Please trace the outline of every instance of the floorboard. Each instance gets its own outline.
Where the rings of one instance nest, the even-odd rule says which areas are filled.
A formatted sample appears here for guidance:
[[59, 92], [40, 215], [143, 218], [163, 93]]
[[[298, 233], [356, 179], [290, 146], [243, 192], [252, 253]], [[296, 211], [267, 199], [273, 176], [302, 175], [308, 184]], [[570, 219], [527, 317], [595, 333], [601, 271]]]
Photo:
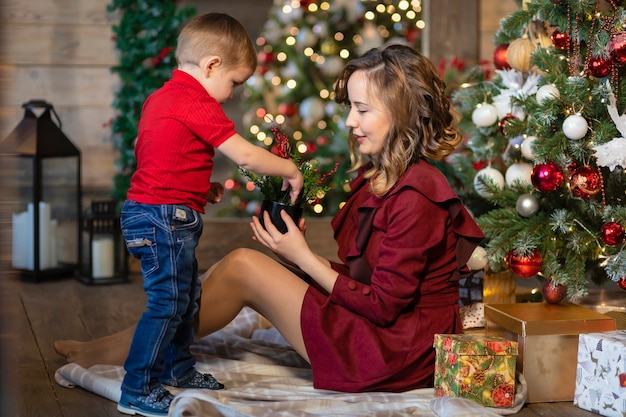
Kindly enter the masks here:
[[[103, 286], [87, 286], [71, 278], [48, 282], [34, 283], [21, 282], [16, 273], [4, 273], [0, 280], [0, 311], [2, 318], [0, 329], [0, 340], [2, 348], [0, 382], [2, 386], [2, 397], [0, 415], [10, 417], [120, 417], [115, 403], [80, 388], [63, 388], [54, 381], [54, 372], [66, 362], [53, 351], [53, 340], [66, 338], [88, 340], [121, 330], [135, 323], [145, 307], [145, 296], [141, 283], [141, 277], [134, 272], [129, 283]], [[522, 417], [597, 417], [598, 415], [575, 407], [571, 402], [528, 404], [515, 416]], [[201, 248], [198, 256], [204, 269], [208, 261], [224, 254], [233, 247], [232, 242], [221, 245], [206, 244]], [[310, 227], [310, 237], [324, 243], [327, 232], [322, 223], [319, 227]], [[233, 225], [232, 236], [250, 236], [240, 229], [241, 225]], [[323, 249], [328, 251], [334, 249], [326, 245]]]

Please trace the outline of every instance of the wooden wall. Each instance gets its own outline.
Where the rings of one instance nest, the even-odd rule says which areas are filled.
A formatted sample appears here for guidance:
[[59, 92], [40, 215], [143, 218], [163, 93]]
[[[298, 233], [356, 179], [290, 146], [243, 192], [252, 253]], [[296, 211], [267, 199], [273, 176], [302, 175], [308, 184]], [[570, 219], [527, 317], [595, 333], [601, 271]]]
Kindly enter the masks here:
[[[3, 0], [0, 4], [0, 37], [3, 41], [0, 50], [0, 77], [2, 92], [0, 103], [0, 139], [6, 137], [23, 116], [22, 104], [31, 99], [43, 99], [53, 104], [63, 124], [63, 130], [81, 150], [83, 161], [83, 187], [86, 194], [109, 194], [116, 155], [111, 140], [109, 123], [114, 114], [111, 104], [118, 80], [109, 70], [118, 61], [109, 29], [119, 16], [106, 14], [107, 0]], [[501, 18], [517, 8], [514, 0], [451, 0], [441, 1], [429, 0], [429, 16], [425, 17], [427, 25], [432, 24], [429, 40], [433, 54], [457, 55], [471, 62], [477, 62], [476, 53], [482, 58], [490, 59], [493, 48], [490, 40]], [[256, 37], [265, 22], [272, 0], [227, 0], [215, 1], [187, 0], [184, 4], [194, 4], [199, 12], [220, 11], [233, 15], [249, 28], [252, 38]], [[239, 123], [240, 103], [234, 100], [225, 107], [227, 112]], [[233, 166], [225, 163], [221, 172], [226, 175], [232, 172]]]

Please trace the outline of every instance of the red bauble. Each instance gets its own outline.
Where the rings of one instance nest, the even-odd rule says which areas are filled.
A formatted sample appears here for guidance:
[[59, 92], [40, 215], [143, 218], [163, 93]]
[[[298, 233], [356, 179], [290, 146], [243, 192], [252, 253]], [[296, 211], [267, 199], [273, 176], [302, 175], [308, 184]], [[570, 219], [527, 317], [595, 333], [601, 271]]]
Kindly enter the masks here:
[[558, 31], [560, 30], [555, 30], [551, 36], [551, 39], [553, 44], [557, 49], [564, 50], [568, 48], [569, 46], [570, 41], [569, 36], [565, 33]]
[[626, 290], [626, 277], [623, 277], [616, 282], [621, 289]]
[[611, 61], [603, 58], [604, 57], [597, 57], [595, 56], [590, 58], [588, 65], [588, 69], [591, 75], [597, 78], [603, 78], [611, 74], [611, 72], [613, 65]]
[[269, 64], [273, 62], [274, 60], [274, 55], [272, 52], [268, 52], [260, 51], [257, 55], [258, 62], [261, 64]]
[[500, 133], [505, 136], [506, 136], [505, 130], [507, 123], [511, 120], [516, 119], [516, 115], [515, 117], [512, 113], [507, 113], [498, 123]]
[[624, 239], [625, 233], [625, 229], [621, 224], [614, 222], [608, 222], [603, 224], [600, 230], [600, 236], [603, 242], [610, 246], [616, 246], [622, 243]]
[[542, 294], [545, 302], [552, 304], [557, 304], [561, 302], [565, 297], [567, 293], [567, 288], [560, 284], [556, 285], [550, 280], [546, 280], [542, 288]]
[[541, 192], [551, 192], [556, 190], [563, 184], [564, 176], [560, 168], [555, 162], [547, 161], [546, 163], [538, 164], [533, 167], [531, 174], [531, 182], [536, 189]]
[[290, 117], [294, 116], [296, 113], [296, 106], [292, 103], [281, 103], [278, 107], [278, 113]]
[[519, 255], [516, 251], [509, 252], [506, 256], [505, 262], [513, 273], [523, 278], [529, 278], [534, 276], [541, 270], [542, 264], [542, 256], [540, 252], [535, 249], [531, 254], [524, 256]]
[[501, 44], [496, 47], [493, 53], [493, 62], [496, 69], [501, 70], [505, 70], [511, 68], [508, 62], [507, 55], [508, 44]]
[[616, 65], [622, 65], [626, 64], [626, 32], [622, 32], [615, 35], [608, 41], [607, 46], [607, 51], [612, 62]]
[[582, 198], [591, 198], [601, 191], [602, 187], [602, 179], [598, 172], [588, 166], [584, 166], [575, 170], [570, 177], [570, 183], [569, 185], [570, 189], [575, 196]]

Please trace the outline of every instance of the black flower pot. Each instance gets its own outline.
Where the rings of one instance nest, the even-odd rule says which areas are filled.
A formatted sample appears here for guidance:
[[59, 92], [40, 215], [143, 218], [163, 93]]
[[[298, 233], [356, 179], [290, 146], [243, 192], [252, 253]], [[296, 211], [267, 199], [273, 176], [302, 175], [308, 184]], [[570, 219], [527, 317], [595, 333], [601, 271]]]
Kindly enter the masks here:
[[264, 227], [264, 213], [268, 212], [271, 221], [278, 230], [283, 234], [287, 232], [287, 227], [280, 215], [281, 210], [286, 211], [289, 216], [293, 219], [294, 223], [298, 224], [303, 212], [303, 208], [300, 206], [294, 206], [267, 200], [263, 200], [262, 203], [259, 218], [260, 222]]

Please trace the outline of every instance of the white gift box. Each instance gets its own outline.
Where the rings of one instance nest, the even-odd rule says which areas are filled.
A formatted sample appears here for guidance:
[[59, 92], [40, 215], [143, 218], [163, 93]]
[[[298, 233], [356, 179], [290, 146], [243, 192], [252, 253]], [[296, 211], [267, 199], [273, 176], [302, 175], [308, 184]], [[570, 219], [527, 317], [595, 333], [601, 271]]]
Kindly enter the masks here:
[[621, 331], [579, 334], [578, 360], [576, 375], [576, 382], [574, 398], [574, 404], [580, 408], [608, 417], [621, 417], [626, 416], [626, 330]]

